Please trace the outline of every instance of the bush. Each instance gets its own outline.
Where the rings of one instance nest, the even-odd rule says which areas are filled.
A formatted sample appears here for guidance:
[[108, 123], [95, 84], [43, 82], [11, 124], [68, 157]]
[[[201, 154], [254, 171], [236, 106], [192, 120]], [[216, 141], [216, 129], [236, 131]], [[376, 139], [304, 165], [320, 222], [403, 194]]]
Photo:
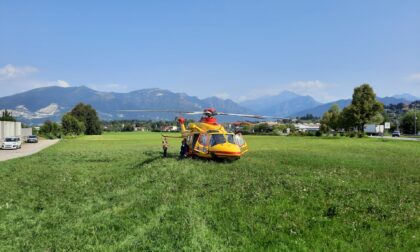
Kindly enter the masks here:
[[307, 133], [306, 131], [306, 136], [315, 136], [315, 133], [310, 131], [308, 131]]
[[62, 131], [64, 135], [78, 135], [82, 134], [85, 130], [85, 128], [84, 123], [78, 120], [73, 116], [69, 113], [66, 113], [62, 118]]
[[39, 132], [40, 134], [41, 135], [49, 139], [61, 138], [61, 126], [56, 123], [49, 120], [47, 120], [41, 127]]
[[315, 136], [320, 137], [322, 136], [322, 133], [319, 131], [318, 130], [315, 134]]
[[352, 138], [356, 136], [356, 133], [354, 132], [350, 132], [349, 135], [350, 138]]
[[121, 131], [126, 132], [133, 132], [135, 130], [133, 125], [129, 124], [125, 124]]

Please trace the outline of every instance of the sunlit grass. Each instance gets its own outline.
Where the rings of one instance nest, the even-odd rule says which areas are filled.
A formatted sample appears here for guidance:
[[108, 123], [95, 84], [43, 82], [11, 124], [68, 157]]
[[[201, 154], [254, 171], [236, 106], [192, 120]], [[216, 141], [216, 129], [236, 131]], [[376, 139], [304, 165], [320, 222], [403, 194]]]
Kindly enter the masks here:
[[21, 250], [164, 250], [321, 250], [400, 250], [413, 251], [419, 248], [420, 143], [375, 139], [247, 136], [251, 151], [240, 160], [232, 163], [220, 163], [197, 160], [178, 160], [179, 139], [170, 139], [169, 158], [161, 158], [161, 135], [156, 133], [119, 133], [66, 140], [33, 156], [0, 163], [0, 250], [8, 251]]

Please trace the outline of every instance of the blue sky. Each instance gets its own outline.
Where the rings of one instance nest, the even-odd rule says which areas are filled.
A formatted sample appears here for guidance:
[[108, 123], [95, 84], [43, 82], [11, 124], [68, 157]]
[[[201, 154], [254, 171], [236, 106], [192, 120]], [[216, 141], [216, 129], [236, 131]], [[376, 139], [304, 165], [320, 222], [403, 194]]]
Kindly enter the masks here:
[[378, 95], [383, 96], [404, 93], [420, 96], [420, 1], [219, 1], [37, 1], [1, 0], [0, 5], [0, 97], [33, 88], [51, 85], [72, 86], [85, 85], [99, 90], [123, 92], [144, 88], [156, 87], [203, 97], [214, 95], [239, 101], [289, 90], [302, 94], [311, 95], [316, 99], [323, 102], [350, 97], [355, 86], [366, 82], [371, 84]]

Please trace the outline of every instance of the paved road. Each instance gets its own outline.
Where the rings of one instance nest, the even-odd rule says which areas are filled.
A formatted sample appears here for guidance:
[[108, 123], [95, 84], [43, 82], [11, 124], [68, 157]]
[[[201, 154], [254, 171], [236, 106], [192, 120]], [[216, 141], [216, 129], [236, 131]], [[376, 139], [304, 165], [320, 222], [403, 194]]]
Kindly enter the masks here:
[[370, 136], [368, 137], [375, 138], [381, 138], [388, 139], [399, 140], [414, 141], [420, 141], [420, 138], [416, 138], [404, 137], [399, 137], [383, 136], [385, 137], [377, 136]]
[[41, 140], [37, 143], [33, 144], [24, 143], [21, 149], [15, 150], [0, 150], [0, 161], [3, 161], [11, 159], [17, 158], [34, 154], [52, 145], [57, 143], [59, 140], [55, 139], [57, 140]]

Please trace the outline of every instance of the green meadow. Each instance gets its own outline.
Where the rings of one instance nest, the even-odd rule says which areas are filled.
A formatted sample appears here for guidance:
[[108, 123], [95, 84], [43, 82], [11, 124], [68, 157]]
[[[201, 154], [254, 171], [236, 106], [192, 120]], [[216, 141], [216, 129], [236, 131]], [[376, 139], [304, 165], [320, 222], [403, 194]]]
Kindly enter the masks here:
[[156, 133], [117, 133], [98, 136], [85, 136], [74, 139], [67, 139], [35, 155], [0, 163], [0, 251], [65, 251], [69, 250], [84, 251], [234, 251], [324, 251], [328, 250], [351, 251], [415, 251], [419, 249], [420, 227], [419, 205], [420, 199], [420, 142], [398, 141], [376, 139], [293, 137], [245, 136], [251, 151], [238, 161], [225, 163], [201, 160], [177, 160], [180, 139], [170, 139], [169, 158], [161, 158], [161, 135]]

